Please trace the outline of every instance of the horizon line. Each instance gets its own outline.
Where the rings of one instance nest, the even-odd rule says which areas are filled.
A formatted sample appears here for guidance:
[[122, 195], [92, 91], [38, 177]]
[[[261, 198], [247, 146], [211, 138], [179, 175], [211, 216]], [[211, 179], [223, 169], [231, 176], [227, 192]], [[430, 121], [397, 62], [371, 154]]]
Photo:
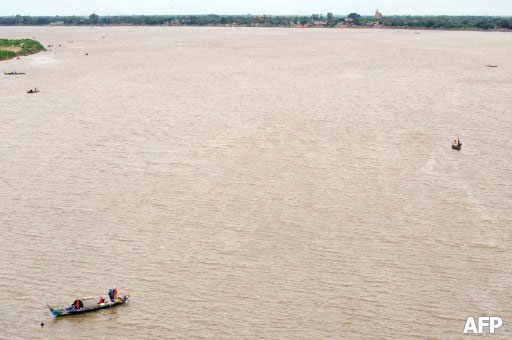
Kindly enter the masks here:
[[[92, 12], [88, 14], [45, 14], [43, 15], [39, 14], [35, 15], [31, 14], [10, 14], [6, 15], [0, 14], [0, 17], [14, 17], [19, 16], [42, 17], [69, 17], [73, 16], [80, 17], [88, 17], [92, 14], [95, 14], [101, 17], [112, 17], [135, 16], [208, 16], [212, 15], [221, 16], [299, 16], [326, 15], [331, 13], [335, 16], [347, 16], [352, 13], [356, 13], [362, 16], [374, 16], [375, 13], [371, 14], [365, 14], [354, 12], [350, 12], [346, 14], [337, 14], [333, 12], [321, 13], [301, 14], [267, 14], [263, 13], [259, 14], [248, 13], [244, 14], [219, 14], [215, 13], [193, 14], [99, 14], [95, 12]], [[387, 14], [383, 17], [406, 16], [413, 16], [424, 17], [433, 16], [456, 17], [512, 17], [512, 14], [502, 14], [498, 15], [488, 14]]]

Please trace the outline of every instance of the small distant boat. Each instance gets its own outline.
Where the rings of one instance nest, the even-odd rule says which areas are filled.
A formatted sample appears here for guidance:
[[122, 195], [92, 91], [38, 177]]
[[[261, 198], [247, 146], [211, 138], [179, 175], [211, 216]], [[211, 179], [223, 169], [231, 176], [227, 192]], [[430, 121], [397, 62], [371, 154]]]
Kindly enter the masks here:
[[25, 73], [21, 72], [11, 71], [13, 72], [4, 72], [4, 75], [25, 75]]
[[492, 68], [497, 68], [498, 66], [499, 65], [494, 65], [488, 64], [484, 66]]
[[[93, 297], [88, 297], [75, 300], [72, 305], [64, 308], [57, 308], [57, 307], [48, 305], [49, 310], [51, 314], [55, 317], [61, 316], [81, 314], [85, 313], [113, 307], [121, 305], [125, 303], [129, 299], [130, 295], [119, 297], [111, 301], [107, 301], [99, 303], [97, 299]], [[77, 304], [79, 308], [76, 308]]]
[[27, 93], [31, 94], [32, 93], [38, 93], [39, 91], [37, 88], [33, 90], [32, 89], [28, 90], [27, 89]]
[[461, 150], [462, 144], [458, 138], [456, 138], [452, 143], [452, 149], [457, 150]]

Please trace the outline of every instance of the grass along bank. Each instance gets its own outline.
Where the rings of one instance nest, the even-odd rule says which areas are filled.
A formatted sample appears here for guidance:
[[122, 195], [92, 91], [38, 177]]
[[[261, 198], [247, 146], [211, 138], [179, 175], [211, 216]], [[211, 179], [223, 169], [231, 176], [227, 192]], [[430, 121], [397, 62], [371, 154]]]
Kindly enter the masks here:
[[0, 39], [0, 60], [8, 60], [20, 55], [28, 55], [37, 53], [45, 50], [43, 45], [37, 41], [30, 39], [19, 39], [15, 40], [5, 39]]

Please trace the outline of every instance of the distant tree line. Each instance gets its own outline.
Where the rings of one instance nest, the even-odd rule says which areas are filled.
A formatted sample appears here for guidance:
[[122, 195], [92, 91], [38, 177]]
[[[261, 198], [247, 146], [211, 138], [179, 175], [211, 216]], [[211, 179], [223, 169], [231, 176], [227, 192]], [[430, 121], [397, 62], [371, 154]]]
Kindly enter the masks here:
[[190, 26], [213, 25], [258, 26], [271, 27], [290, 27], [299, 25], [313, 27], [332, 27], [341, 25], [366, 27], [373, 26], [413, 28], [478, 29], [488, 30], [507, 29], [512, 29], [512, 17], [466, 16], [386, 16], [382, 18], [375, 18], [371, 16], [362, 16], [356, 13], [352, 13], [347, 16], [340, 16], [327, 13], [327, 15], [315, 14], [308, 16], [282, 16], [260, 15], [157, 15], [145, 16], [141, 15], [125, 16], [100, 16], [93, 14], [87, 17], [81, 16], [20, 16], [22, 15], [0, 17], [0, 25], [116, 25], [177, 25]]
[[380, 20], [384, 26], [397, 27], [424, 28], [438, 28], [461, 29], [482, 29], [486, 30], [507, 29], [512, 29], [512, 17], [498, 17], [476, 16], [391, 16], [389, 17], [385, 17]]

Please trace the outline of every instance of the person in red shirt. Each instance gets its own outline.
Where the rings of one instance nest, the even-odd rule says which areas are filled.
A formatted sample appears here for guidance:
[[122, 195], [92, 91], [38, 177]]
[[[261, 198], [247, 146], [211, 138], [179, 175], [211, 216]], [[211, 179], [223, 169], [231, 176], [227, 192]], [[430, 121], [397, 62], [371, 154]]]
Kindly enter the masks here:
[[113, 293], [114, 301], [117, 297], [117, 288], [114, 287]]
[[104, 303], [105, 300], [104, 299], [101, 295], [98, 302], [98, 304]]

